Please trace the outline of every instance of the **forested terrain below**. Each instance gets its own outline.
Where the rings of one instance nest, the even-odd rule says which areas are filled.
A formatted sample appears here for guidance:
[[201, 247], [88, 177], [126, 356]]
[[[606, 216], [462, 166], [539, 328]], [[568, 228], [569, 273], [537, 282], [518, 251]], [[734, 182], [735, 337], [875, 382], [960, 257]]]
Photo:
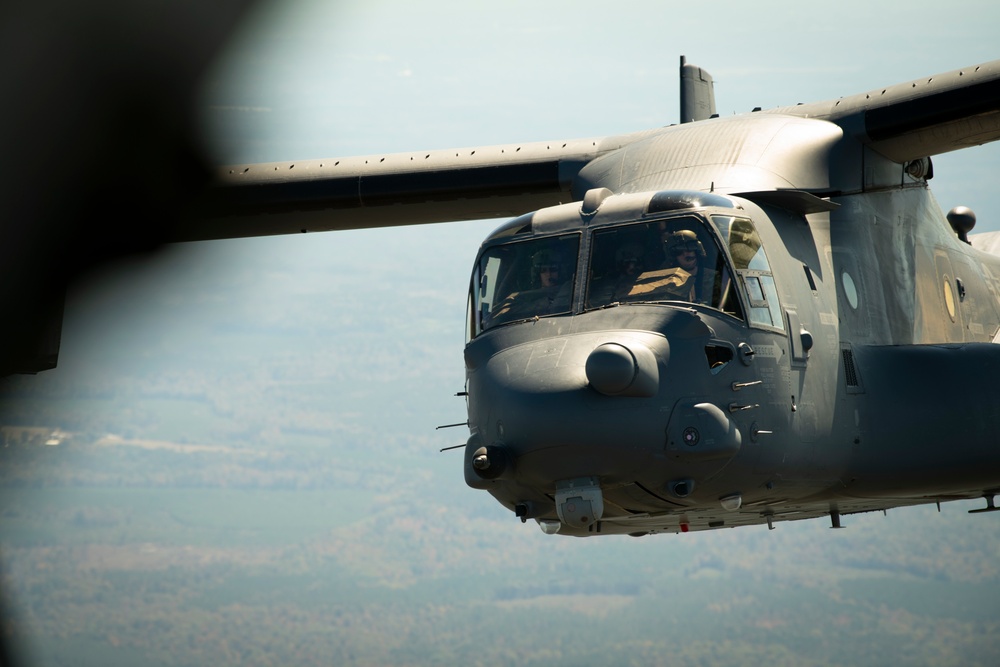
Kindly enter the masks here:
[[1000, 654], [998, 540], [989, 516], [969, 517], [964, 503], [845, 518], [848, 529], [833, 532], [821, 521], [702, 534], [581, 540], [546, 536], [449, 479], [451, 471], [401, 456], [388, 471], [364, 460], [328, 460], [329, 483], [317, 482], [317, 464], [289, 465], [287, 453], [171, 450], [166, 444], [69, 442], [60, 446], [12, 445], [0, 450], [3, 472], [0, 523], [7, 640], [30, 656], [29, 664], [119, 665], [256, 664], [695, 664], [826, 665], [886, 664], [991, 665]]

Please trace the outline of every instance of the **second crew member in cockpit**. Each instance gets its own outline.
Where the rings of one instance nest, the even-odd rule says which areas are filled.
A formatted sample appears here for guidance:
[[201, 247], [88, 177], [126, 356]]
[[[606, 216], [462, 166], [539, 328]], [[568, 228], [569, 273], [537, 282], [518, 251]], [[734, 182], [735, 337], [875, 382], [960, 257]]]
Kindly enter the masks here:
[[565, 262], [556, 252], [549, 250], [541, 250], [534, 255], [532, 259], [533, 278], [538, 287], [538, 292], [532, 295], [535, 304], [532, 310], [539, 314], [548, 314], [568, 310], [570, 305], [572, 284], [565, 269]]
[[529, 285], [527, 289], [510, 293], [500, 304], [493, 315], [493, 322], [497, 323], [566, 312], [570, 310], [572, 297], [573, 273], [566, 260], [555, 250], [544, 249], [536, 252], [531, 256]]

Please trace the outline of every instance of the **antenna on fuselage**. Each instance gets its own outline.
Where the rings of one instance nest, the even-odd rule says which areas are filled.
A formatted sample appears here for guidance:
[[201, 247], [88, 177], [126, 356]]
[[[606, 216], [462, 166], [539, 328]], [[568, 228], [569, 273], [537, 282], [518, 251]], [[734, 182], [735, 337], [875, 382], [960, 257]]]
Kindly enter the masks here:
[[707, 119], [716, 115], [713, 80], [710, 74], [701, 68], [687, 63], [686, 58], [683, 54], [680, 58], [680, 122], [684, 123]]

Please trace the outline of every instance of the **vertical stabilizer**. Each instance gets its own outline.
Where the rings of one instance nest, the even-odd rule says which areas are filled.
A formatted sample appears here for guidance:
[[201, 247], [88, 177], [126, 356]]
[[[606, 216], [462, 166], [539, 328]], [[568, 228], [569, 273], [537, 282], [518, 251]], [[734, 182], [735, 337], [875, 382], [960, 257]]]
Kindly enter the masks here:
[[686, 63], [686, 56], [680, 56], [680, 122], [684, 123], [707, 119], [716, 113], [714, 94], [714, 85], [711, 75], [700, 67]]

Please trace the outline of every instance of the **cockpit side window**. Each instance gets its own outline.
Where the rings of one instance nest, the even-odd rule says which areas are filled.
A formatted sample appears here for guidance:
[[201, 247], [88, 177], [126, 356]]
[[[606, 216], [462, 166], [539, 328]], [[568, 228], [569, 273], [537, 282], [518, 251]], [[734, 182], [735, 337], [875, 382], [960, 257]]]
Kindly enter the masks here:
[[777, 296], [777, 291], [768, 261], [760, 238], [751, 220], [733, 216], [725, 216], [715, 215], [712, 219], [729, 248], [736, 272], [743, 284], [749, 301], [749, 323], [779, 329], [784, 328]]
[[731, 273], [713, 235], [701, 219], [693, 216], [632, 224], [596, 231], [593, 237], [586, 308], [599, 308], [618, 303], [653, 302], [679, 302], [703, 304], [742, 318], [739, 300], [733, 295]]
[[469, 303], [470, 317], [470, 333], [472, 337], [495, 326], [520, 320], [571, 312], [579, 245], [579, 234], [564, 235], [492, 246], [483, 252], [474, 269]]

